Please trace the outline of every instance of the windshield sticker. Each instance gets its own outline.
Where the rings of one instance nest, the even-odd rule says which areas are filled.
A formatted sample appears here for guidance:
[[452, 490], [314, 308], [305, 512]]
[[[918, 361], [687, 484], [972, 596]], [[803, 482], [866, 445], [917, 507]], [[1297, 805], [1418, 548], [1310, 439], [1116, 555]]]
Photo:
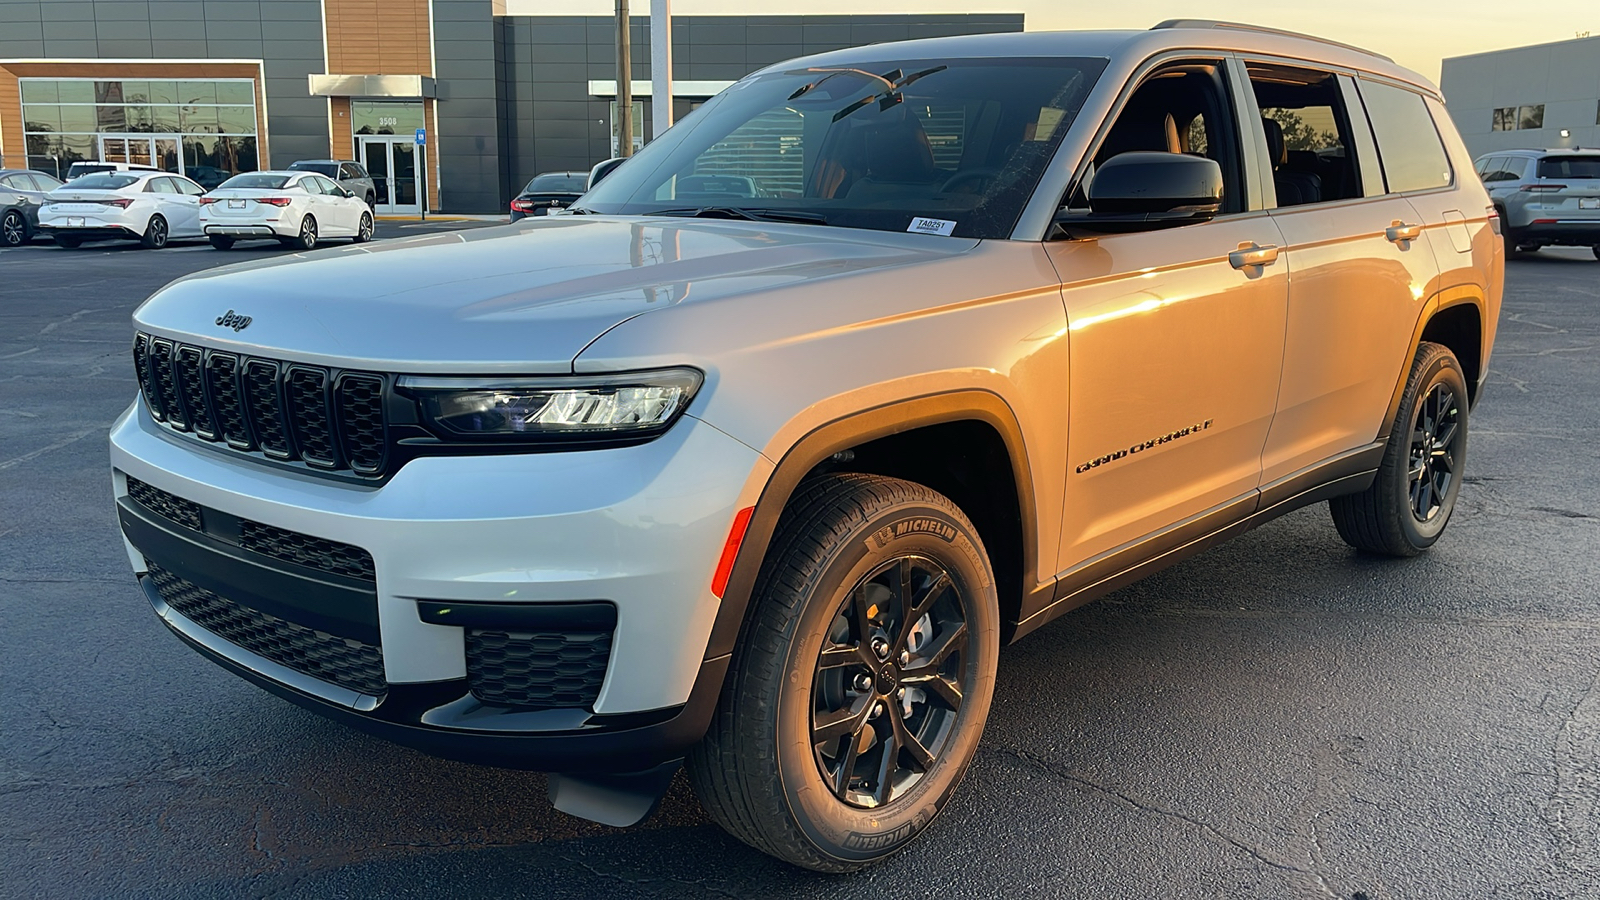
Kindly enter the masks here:
[[930, 234], [945, 236], [950, 236], [957, 223], [953, 221], [921, 217], [914, 217], [907, 231], [911, 233]]
[[1051, 107], [1041, 107], [1037, 121], [1025, 128], [1024, 141], [1048, 141], [1065, 116], [1065, 110]]

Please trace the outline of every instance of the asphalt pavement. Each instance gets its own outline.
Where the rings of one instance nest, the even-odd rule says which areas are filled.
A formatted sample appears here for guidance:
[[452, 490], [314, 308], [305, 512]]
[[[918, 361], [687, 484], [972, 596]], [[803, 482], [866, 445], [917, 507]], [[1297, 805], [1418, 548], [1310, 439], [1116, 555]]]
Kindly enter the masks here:
[[[751, 851], [711, 826], [681, 778], [656, 816], [635, 830], [606, 829], [551, 810], [542, 776], [445, 762], [362, 735], [270, 696], [188, 651], [157, 620], [131, 578], [110, 504], [106, 430], [133, 397], [129, 311], [175, 276], [281, 249], [61, 249], [41, 245], [0, 252], [0, 677], [7, 699], [0, 707], [0, 898], [678, 897], [1205, 898], [1600, 898], [1600, 296], [1600, 264], [1586, 252], [1550, 251], [1508, 265], [1507, 296], [1487, 394], [1472, 416], [1467, 485], [1446, 536], [1428, 555], [1404, 562], [1361, 557], [1340, 542], [1322, 505], [1299, 511], [1060, 619], [1002, 653], [995, 705], [981, 751], [948, 811], [922, 840], [884, 865], [845, 879], [800, 872]], [[463, 226], [380, 223], [380, 239]]]

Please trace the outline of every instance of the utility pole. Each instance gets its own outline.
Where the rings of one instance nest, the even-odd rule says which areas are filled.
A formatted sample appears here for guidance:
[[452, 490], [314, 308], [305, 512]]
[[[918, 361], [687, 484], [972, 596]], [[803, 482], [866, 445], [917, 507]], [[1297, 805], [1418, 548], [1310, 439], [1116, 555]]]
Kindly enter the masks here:
[[652, 91], [650, 140], [660, 137], [673, 123], [672, 59], [671, 46], [671, 0], [651, 0], [650, 15]]
[[631, 46], [629, 0], [616, 0], [616, 32], [617, 88], [616, 96], [617, 110], [618, 156], [629, 158], [632, 154], [633, 134], [631, 76]]

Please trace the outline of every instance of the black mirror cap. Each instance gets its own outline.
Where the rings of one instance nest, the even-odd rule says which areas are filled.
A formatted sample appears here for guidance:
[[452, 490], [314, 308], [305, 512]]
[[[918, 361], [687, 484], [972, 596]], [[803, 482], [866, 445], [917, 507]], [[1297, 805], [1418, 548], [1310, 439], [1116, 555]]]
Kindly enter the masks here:
[[1223, 176], [1219, 163], [1204, 157], [1169, 152], [1133, 151], [1116, 155], [1099, 167], [1090, 186], [1089, 205], [1094, 214], [1167, 213], [1182, 209], [1210, 207], [1213, 216], [1220, 207], [1223, 195]]

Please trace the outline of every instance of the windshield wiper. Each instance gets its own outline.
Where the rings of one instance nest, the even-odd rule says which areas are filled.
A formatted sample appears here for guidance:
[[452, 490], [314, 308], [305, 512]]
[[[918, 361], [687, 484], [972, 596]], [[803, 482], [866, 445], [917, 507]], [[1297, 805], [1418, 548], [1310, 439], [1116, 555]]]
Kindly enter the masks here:
[[772, 209], [756, 209], [728, 206], [705, 206], [668, 209], [650, 212], [645, 215], [733, 219], [765, 221], [792, 222], [810, 224], [827, 224], [827, 217], [821, 214], [807, 211]]

